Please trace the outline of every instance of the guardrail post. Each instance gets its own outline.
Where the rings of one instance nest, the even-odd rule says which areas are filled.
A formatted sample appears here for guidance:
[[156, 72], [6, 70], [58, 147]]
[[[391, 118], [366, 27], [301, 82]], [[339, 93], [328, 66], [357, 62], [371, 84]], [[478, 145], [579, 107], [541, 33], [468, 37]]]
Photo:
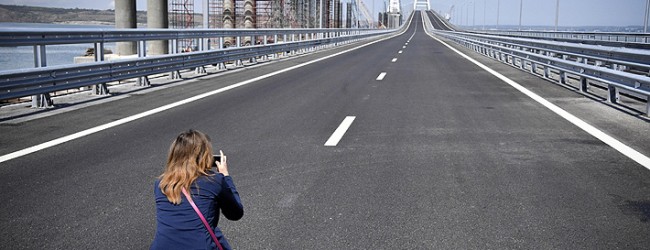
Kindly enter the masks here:
[[531, 61], [530, 64], [530, 73], [535, 74], [536, 74], [537, 63], [536, 65], [536, 63]]
[[[285, 33], [286, 34], [282, 34], [282, 43], [287, 43], [287, 34]], [[282, 56], [286, 56], [288, 55], [287, 51], [283, 51], [285, 52], [282, 52]]]
[[[199, 41], [199, 51], [205, 51], [210, 49], [205, 49], [208, 48], [208, 39], [206, 38], [200, 38]], [[207, 73], [207, 72], [204, 65], [196, 67], [196, 71], [194, 71], [198, 74], [203, 74]]]
[[[266, 46], [268, 43], [268, 37], [267, 35], [263, 35], [263, 43], [262, 41], [263, 46]], [[263, 57], [264, 62], [265, 61], [268, 61], [269, 60], [268, 58], [268, 54], [265, 54]]]
[[[291, 42], [295, 42], [295, 34], [291, 34]], [[295, 55], [296, 51], [297, 50], [293, 49], [290, 51], [290, 55]]]
[[550, 79], [550, 75], [551, 71], [550, 67], [546, 66], [544, 68], [544, 78], [549, 79]]
[[608, 86], [608, 102], [613, 103], [618, 103], [620, 99], [619, 90], [615, 86], [609, 85]]
[[[314, 34], [315, 33], [311, 32], [307, 35], [309, 35], [309, 39], [307, 39], [311, 41], [315, 40], [314, 38]], [[309, 49], [309, 51], [314, 51], [315, 49], [314, 45], [313, 47], [312, 45]]]
[[[171, 48], [169, 51], [170, 54], [177, 54], [178, 52], [178, 39], [172, 39], [170, 44]], [[180, 73], [180, 71], [176, 70], [171, 72], [170, 73], [170, 78], [173, 79], [181, 79], [182, 77]]]
[[[242, 47], [241, 44], [241, 36], [237, 36], [236, 39], [236, 48], [238, 48]], [[235, 65], [236, 66], [243, 66], [243, 61], [241, 59], [237, 59], [239, 60], [236, 60]]]
[[586, 77], [582, 76], [580, 78], [580, 88], [579, 86], [580, 92], [586, 93], [588, 90], [588, 79]]
[[[53, 101], [52, 103], [51, 97], [49, 93], [40, 94], [32, 96], [32, 108], [48, 108], [53, 106]], [[45, 45], [34, 45], [34, 63], [35, 67], [46, 67], [47, 63], [46, 56], [46, 49]]]
[[[94, 43], [94, 58], [96, 62], [104, 61], [104, 45], [103, 41], [98, 43]], [[109, 93], [106, 83], [100, 83], [102, 84], [97, 84], [93, 86], [93, 93], [96, 95], [108, 95]]]
[[[144, 41], [138, 41], [138, 46], [137, 48], [138, 52], [138, 56], [139, 58], [143, 58], [146, 57], [146, 41], [142, 40]], [[150, 86], [150, 82], [147, 75], [142, 77], [138, 77], [137, 80], [137, 85], [140, 86]]]
[[[274, 34], [274, 44], [277, 44], [279, 40], [279, 38], [278, 34]], [[273, 53], [272, 58], [274, 59], [278, 58], [278, 53]]]
[[566, 72], [564, 71], [560, 71], [559, 74], [558, 79], [558, 83], [561, 84], [566, 84]]

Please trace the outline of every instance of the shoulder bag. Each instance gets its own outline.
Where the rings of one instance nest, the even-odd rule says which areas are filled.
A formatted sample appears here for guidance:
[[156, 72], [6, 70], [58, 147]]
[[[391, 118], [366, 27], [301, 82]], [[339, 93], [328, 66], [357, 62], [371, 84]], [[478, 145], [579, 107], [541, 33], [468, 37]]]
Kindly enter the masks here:
[[183, 186], [182, 191], [186, 198], [202, 221], [204, 225], [210, 234], [215, 243], [219, 250], [223, 250], [222, 246], [221, 245], [213, 231], [209, 224], [206, 220], [201, 212], [191, 198], [191, 197], [188, 193], [184, 187]]

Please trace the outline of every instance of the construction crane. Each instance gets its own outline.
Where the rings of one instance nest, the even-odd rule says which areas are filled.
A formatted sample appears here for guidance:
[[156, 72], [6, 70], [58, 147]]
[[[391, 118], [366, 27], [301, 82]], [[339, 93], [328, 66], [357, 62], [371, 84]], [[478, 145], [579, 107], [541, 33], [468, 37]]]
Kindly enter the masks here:
[[373, 25], [373, 16], [368, 9], [362, 0], [355, 0], [356, 2], [356, 4], [360, 10], [360, 11], [362, 15], [364, 17], [359, 19], [361, 20], [365, 20], [367, 23], [368, 27], [372, 27]]

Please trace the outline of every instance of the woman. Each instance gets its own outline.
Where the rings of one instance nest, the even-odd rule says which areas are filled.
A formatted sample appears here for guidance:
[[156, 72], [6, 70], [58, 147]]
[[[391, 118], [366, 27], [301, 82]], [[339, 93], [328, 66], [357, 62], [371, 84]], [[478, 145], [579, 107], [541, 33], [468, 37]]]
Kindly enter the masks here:
[[[183, 188], [188, 191], [191, 198], [210, 225], [223, 249], [232, 249], [218, 227], [217, 227], [220, 209], [228, 220], [239, 220], [243, 215], [243, 207], [233, 181], [228, 172], [226, 156], [221, 152], [221, 161], [213, 161], [212, 146], [208, 136], [198, 131], [190, 130], [179, 135], [171, 145], [169, 152], [165, 171], [155, 183], [154, 191], [156, 204], [157, 228], [151, 249], [219, 249], [199, 216], [182, 193]], [[211, 168], [216, 162], [216, 169]]]

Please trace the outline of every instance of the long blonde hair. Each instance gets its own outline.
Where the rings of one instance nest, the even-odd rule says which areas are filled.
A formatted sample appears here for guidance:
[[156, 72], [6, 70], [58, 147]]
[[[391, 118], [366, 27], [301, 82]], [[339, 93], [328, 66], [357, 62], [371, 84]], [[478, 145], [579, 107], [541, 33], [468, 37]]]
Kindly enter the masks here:
[[160, 177], [160, 181], [159, 187], [164, 195], [165, 194], [170, 202], [174, 204], [181, 204], [181, 192], [182, 188], [189, 190], [189, 186], [201, 175], [210, 175], [206, 172], [211, 168], [213, 159], [211, 142], [209, 137], [203, 133], [195, 130], [190, 130], [180, 134], [173, 142], [170, 147], [167, 160], [165, 171]]

